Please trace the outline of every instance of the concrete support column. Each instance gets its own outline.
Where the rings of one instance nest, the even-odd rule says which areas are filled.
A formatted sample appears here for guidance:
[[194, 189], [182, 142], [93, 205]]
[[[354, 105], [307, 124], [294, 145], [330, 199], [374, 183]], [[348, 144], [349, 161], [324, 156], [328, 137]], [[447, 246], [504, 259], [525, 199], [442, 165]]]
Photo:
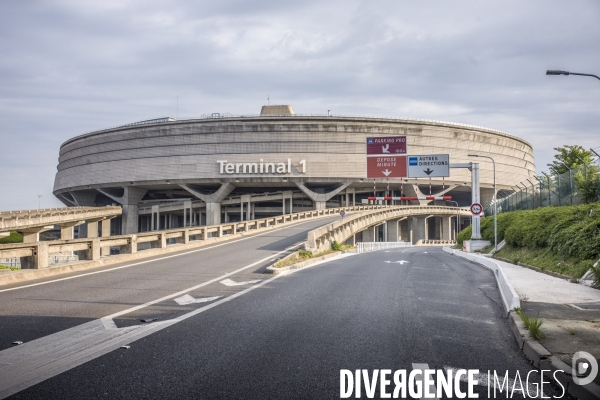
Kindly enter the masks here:
[[[101, 236], [104, 237], [109, 237], [111, 232], [110, 231], [111, 221], [110, 219], [106, 219], [101, 221]], [[101, 256], [106, 256], [110, 255], [110, 247], [105, 247], [101, 249]]]
[[27, 228], [19, 231], [23, 236], [23, 243], [30, 243], [39, 242], [39, 233], [49, 230], [53, 228], [53, 226], [47, 226], [45, 227]]
[[442, 219], [442, 240], [452, 240], [452, 234], [453, 230], [452, 217], [441, 217]]
[[229, 215], [227, 210], [227, 206], [225, 206], [223, 207], [224, 219], [224, 223], [229, 223]]
[[413, 226], [412, 224], [413, 238], [413, 245], [419, 240], [423, 239], [424, 240], [428, 240], [427, 227], [427, 217], [412, 217]]
[[219, 203], [206, 203], [206, 225], [210, 226], [212, 225], [216, 225], [220, 224], [221, 210], [221, 204]]
[[393, 219], [395, 220], [390, 220], [386, 221], [386, 229], [387, 235], [386, 233], [387, 238], [386, 241], [397, 242], [399, 239], [399, 219]]
[[326, 209], [326, 203], [325, 201], [319, 202], [321, 201], [314, 201], [314, 210], [322, 210]]
[[365, 242], [376, 242], [376, 239], [375, 226], [372, 226], [362, 231], [362, 241]]
[[74, 222], [61, 225], [61, 240], [69, 240], [74, 238], [74, 226], [83, 224], [83, 221], [77, 221], [79, 222]]

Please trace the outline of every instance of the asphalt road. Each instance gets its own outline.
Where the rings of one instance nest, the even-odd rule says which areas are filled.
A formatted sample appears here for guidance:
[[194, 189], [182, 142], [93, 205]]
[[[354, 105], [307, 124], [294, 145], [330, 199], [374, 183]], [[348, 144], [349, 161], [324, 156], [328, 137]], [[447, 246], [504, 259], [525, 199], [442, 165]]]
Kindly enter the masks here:
[[[141, 398], [148, 399], [327, 399], [340, 397], [340, 370], [413, 369], [417, 363], [436, 369], [478, 369], [482, 372], [494, 371], [514, 377], [517, 371], [524, 377], [532, 369], [518, 348], [502, 314], [498, 291], [492, 274], [488, 270], [435, 248], [411, 248], [352, 255], [282, 276], [260, 276], [260, 265], [227, 276], [234, 282], [261, 281], [235, 286], [224, 286], [220, 274], [225, 267], [229, 272], [302, 239], [273, 236], [261, 245], [250, 241], [232, 248], [221, 248], [211, 259], [207, 250], [146, 265], [144, 269], [152, 268], [152, 277], [133, 286], [143, 273], [128, 268], [111, 277], [116, 271], [71, 280], [67, 289], [56, 283], [36, 287], [46, 292], [36, 298], [56, 313], [66, 306], [40, 300], [59, 290], [65, 297], [72, 291], [95, 294], [92, 299], [65, 302], [80, 312], [79, 323], [62, 332], [50, 328], [51, 334], [35, 341], [0, 352], [0, 379], [22, 382], [22, 390], [11, 397], [21, 399]], [[193, 300], [216, 298], [203, 303], [179, 304], [175, 301], [189, 294]], [[198, 276], [200, 266], [217, 263], [222, 267]], [[119, 292], [113, 286], [134, 297], [130, 300], [107, 297]], [[188, 291], [184, 290], [212, 277], [217, 280]], [[476, 386], [481, 398], [488, 398], [486, 386]], [[135, 307], [163, 296], [162, 300], [144, 307]], [[141, 318], [160, 318], [155, 322], [140, 324]], [[546, 395], [556, 394], [556, 388], [546, 386]], [[177, 296], [165, 298], [177, 290], [182, 291]], [[0, 294], [15, 296], [20, 290]], [[20, 295], [34, 297], [35, 291]], [[237, 259], [247, 261], [230, 266]], [[39, 376], [48, 379], [38, 384]]]

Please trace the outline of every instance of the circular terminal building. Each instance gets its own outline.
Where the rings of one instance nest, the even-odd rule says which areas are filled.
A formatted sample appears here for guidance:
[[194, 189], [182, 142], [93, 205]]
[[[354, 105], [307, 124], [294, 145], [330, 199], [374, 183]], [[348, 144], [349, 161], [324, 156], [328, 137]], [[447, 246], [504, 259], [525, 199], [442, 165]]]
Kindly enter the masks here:
[[[207, 225], [265, 217], [305, 210], [345, 206], [369, 202], [368, 197], [399, 196], [422, 198], [426, 196], [449, 196], [461, 206], [471, 205], [471, 172], [465, 168], [451, 168], [448, 178], [367, 178], [367, 137], [406, 136], [406, 155], [448, 154], [450, 164], [480, 162], [481, 201], [486, 205], [493, 197], [493, 167], [490, 159], [468, 157], [472, 154], [493, 157], [496, 163], [496, 183], [500, 194], [520, 182], [536, 175], [532, 146], [523, 139], [495, 130], [461, 124], [424, 120], [338, 116], [296, 116], [291, 106], [263, 106], [260, 116], [237, 116], [216, 113], [196, 119], [180, 120], [161, 118], [93, 132], [75, 137], [61, 145], [53, 193], [68, 206], [97, 206], [121, 204], [124, 215], [113, 222], [113, 232], [123, 234], [193, 225]], [[401, 204], [435, 204], [433, 200], [411, 200]]]

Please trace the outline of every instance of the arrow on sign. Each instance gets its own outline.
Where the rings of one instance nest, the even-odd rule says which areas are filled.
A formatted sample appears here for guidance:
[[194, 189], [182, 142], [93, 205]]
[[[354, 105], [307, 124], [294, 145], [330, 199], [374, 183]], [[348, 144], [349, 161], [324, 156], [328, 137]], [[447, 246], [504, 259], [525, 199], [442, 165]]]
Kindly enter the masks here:
[[397, 263], [402, 265], [406, 263], [410, 263], [409, 262], [404, 260], [399, 260], [401, 261], [383, 261], [386, 263]]
[[390, 175], [392, 171], [390, 171], [387, 169], [384, 171], [381, 172], [386, 176], [389, 176]]
[[384, 146], [382, 146], [382, 153], [389, 153], [389, 146], [391, 145], [387, 144]]
[[217, 299], [221, 296], [208, 297], [202, 298], [197, 298], [197, 299], [188, 294], [185, 295], [180, 297], [173, 300], [176, 302], [180, 305], [186, 305], [190, 304], [199, 303], [209, 302]]
[[423, 171], [424, 172], [428, 175], [429, 175], [434, 172], [434, 170], [430, 170], [428, 167], [428, 169]]

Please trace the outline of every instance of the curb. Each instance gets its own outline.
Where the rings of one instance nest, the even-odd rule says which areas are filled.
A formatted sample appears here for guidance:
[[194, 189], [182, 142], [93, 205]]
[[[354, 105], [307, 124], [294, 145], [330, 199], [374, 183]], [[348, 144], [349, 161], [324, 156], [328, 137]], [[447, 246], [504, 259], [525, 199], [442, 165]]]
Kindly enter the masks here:
[[[573, 380], [573, 371], [571, 367], [552, 354], [543, 346], [539, 342], [532, 338], [520, 317], [511, 309], [507, 310], [508, 322], [519, 347], [524, 354], [532, 363], [536, 368], [540, 369], [543, 374], [549, 378], [555, 377], [563, 386], [566, 392], [581, 400], [588, 400], [600, 399], [600, 386], [594, 382], [583, 386], [575, 384]], [[447, 248], [442, 249], [448, 253], [461, 256], [494, 271], [494, 274], [498, 282], [501, 295], [506, 308], [503, 291], [500, 285], [499, 279], [504, 279], [509, 287], [514, 293], [514, 290], [504, 275], [500, 266], [496, 264], [498, 269], [496, 270], [489, 266], [484, 264], [476, 257], [465, 257], [465, 255], [457, 254], [455, 250]]]
[[324, 260], [338, 256], [345, 253], [354, 253], [354, 251], [342, 250], [344, 251], [338, 251], [322, 256], [311, 258], [305, 261], [304, 261], [284, 267], [276, 268], [273, 265], [281, 260], [276, 261], [274, 264], [266, 268], [267, 272], [276, 275], [280, 274], [286, 271], [300, 269], [311, 265]]
[[524, 324], [520, 317], [513, 310], [509, 314], [508, 321], [517, 342], [525, 355], [532, 363], [536, 368], [540, 369], [543, 374], [549, 378], [555, 378], [564, 386], [565, 391], [581, 400], [596, 399], [600, 399], [600, 386], [594, 382], [583, 386], [575, 384], [573, 380], [573, 371], [571, 367], [552, 354], [536, 340], [532, 338], [530, 334], [526, 329]]
[[501, 267], [494, 260], [480, 256], [462, 252], [461, 250], [457, 250], [444, 246], [443, 251], [447, 253], [461, 257], [473, 262], [477, 263], [493, 272], [496, 280], [501, 297], [505, 312], [505, 318], [508, 314], [513, 308], [520, 307], [520, 300], [516, 292], [506, 277]]

